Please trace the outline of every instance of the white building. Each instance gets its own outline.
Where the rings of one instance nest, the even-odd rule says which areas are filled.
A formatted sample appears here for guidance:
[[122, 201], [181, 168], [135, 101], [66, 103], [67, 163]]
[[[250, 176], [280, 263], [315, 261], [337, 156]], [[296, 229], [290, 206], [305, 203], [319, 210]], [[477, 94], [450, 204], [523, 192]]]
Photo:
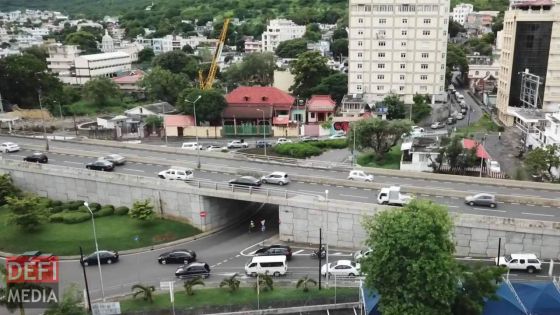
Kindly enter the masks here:
[[101, 49], [101, 51], [105, 53], [108, 52], [114, 52], [115, 50], [113, 38], [108, 34], [108, 30], [105, 30], [105, 34], [102, 38]]
[[545, 123], [541, 126], [539, 128], [535, 128], [533, 133], [529, 133], [528, 140], [528, 145], [532, 145], [534, 148], [539, 147], [543, 147], [549, 145], [556, 145], [560, 146], [560, 111], [555, 113], [549, 113], [545, 114]]
[[412, 103], [412, 98], [416, 93], [438, 95], [445, 93], [445, 79], [449, 0], [426, 0], [419, 4], [397, 4], [392, 0], [350, 0], [348, 94], [363, 94], [368, 101], [381, 101], [388, 93], [394, 93], [402, 97], [405, 102]]
[[180, 50], [186, 45], [188, 45], [194, 49], [200, 45], [207, 45], [212, 47], [216, 47], [218, 40], [216, 39], [209, 39], [204, 36], [192, 36], [185, 38], [178, 35], [167, 35], [162, 38], [152, 38], [150, 39], [139, 36], [134, 41], [146, 48], [152, 48], [155, 55], [168, 52], [175, 50]]
[[466, 21], [469, 14], [473, 12], [473, 5], [471, 4], [461, 3], [459, 4], [453, 8], [453, 15], [452, 13], [453, 20], [461, 24], [462, 25], [464, 25]]
[[279, 44], [284, 41], [303, 37], [306, 31], [306, 27], [295, 24], [293, 21], [285, 19], [275, 19], [270, 21], [265, 32], [263, 32], [262, 37], [262, 50], [265, 52], [274, 52]]
[[244, 49], [245, 53], [249, 53], [260, 52], [262, 51], [262, 42], [258, 40], [256, 40], [252, 37], [248, 37], [244, 42]]
[[48, 49], [49, 56], [47, 60], [49, 70], [58, 75], [59, 79], [64, 83], [69, 84], [77, 84], [75, 76], [74, 63], [75, 59], [79, 56], [80, 51], [77, 45], [69, 45], [55, 44], [49, 46]]

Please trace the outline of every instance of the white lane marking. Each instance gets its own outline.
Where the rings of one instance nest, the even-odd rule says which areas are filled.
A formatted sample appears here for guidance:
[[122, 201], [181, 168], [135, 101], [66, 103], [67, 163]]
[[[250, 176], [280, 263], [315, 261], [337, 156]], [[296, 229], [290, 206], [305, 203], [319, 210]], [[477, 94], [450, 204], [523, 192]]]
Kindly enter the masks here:
[[364, 199], [368, 199], [371, 197], [365, 196], [361, 196], [351, 195], [343, 194], [338, 194], [341, 196], [348, 197], [357, 198]]
[[499, 212], [503, 213], [507, 211], [503, 210], [499, 210], [491, 209], [487, 209], [472, 207], [474, 208], [470, 208], [472, 209], [482, 211], [498, 212]]
[[296, 255], [304, 251], [303, 248], [302, 250], [298, 250], [298, 251], [292, 253], [292, 255]]
[[137, 169], [126, 168], [122, 168], [122, 170], [124, 170], [136, 172], [143, 172], [143, 173], [146, 171]]
[[303, 190], [299, 190], [297, 191], [303, 192], [315, 194], [321, 194], [325, 192], [321, 191], [317, 191]]
[[75, 164], [79, 165], [83, 165], [85, 163], [80, 162], [66, 161], [64, 161], [64, 163]]
[[554, 215], [548, 214], [531, 213], [530, 213], [522, 212], [522, 214], [529, 215], [539, 216], [550, 217], [554, 217]]
[[452, 208], [459, 208], [459, 206], [453, 205], [447, 205], [447, 207]]

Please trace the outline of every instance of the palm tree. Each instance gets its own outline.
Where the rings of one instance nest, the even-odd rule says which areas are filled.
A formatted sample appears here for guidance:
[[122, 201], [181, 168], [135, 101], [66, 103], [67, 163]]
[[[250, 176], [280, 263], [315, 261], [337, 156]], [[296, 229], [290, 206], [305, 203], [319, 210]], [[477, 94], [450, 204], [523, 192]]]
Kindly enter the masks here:
[[201, 277], [197, 277], [186, 281], [185, 280], [184, 287], [187, 295], [190, 296], [194, 295], [193, 287], [196, 285], [200, 285], [204, 286], [205, 284]]
[[257, 283], [255, 283], [255, 289], [259, 288], [259, 291], [262, 291], [273, 290], [273, 278], [268, 273], [263, 274], [259, 274], [257, 278]]
[[231, 292], [234, 292], [238, 290], [240, 285], [240, 280], [239, 280], [235, 278], [239, 275], [238, 274], [237, 272], [230, 277], [223, 279], [220, 284], [220, 289], [221, 287], [225, 287], [227, 286]]
[[303, 288], [303, 292], [308, 292], [309, 290], [309, 286], [311, 283], [314, 287], [317, 283], [314, 279], [308, 277], [310, 276], [306, 275], [306, 276], [299, 279], [296, 285], [296, 288], [300, 288], [301, 287]]
[[152, 292], [156, 291], [154, 286], [145, 286], [141, 284], [136, 284], [131, 287], [131, 289], [133, 292], [133, 298], [136, 298], [136, 296], [141, 295], [143, 300], [148, 302], [153, 303], [153, 297]]

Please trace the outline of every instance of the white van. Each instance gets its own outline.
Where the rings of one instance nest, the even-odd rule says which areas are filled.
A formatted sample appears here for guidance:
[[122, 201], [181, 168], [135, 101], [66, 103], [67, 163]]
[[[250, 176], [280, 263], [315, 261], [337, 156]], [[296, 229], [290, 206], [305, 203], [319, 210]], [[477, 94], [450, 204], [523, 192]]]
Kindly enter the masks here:
[[499, 262], [500, 266], [506, 267], [511, 270], [525, 270], [529, 273], [533, 273], [536, 271], [541, 271], [542, 267], [542, 263], [535, 254], [513, 254], [509, 255], [503, 256], [494, 259], [495, 264]]
[[158, 173], [158, 177], [163, 179], [174, 180], [190, 180], [194, 177], [192, 169], [180, 167], [172, 167], [172, 168], [162, 171]]
[[282, 255], [276, 256], [256, 256], [251, 259], [245, 266], [245, 271], [247, 275], [253, 276], [257, 276], [257, 274], [266, 274], [271, 275], [276, 277], [282, 275], [286, 275], [287, 269], [286, 256]]
[[196, 142], [184, 142], [181, 147], [182, 149], [191, 150], [202, 150], [202, 145], [201, 145]]

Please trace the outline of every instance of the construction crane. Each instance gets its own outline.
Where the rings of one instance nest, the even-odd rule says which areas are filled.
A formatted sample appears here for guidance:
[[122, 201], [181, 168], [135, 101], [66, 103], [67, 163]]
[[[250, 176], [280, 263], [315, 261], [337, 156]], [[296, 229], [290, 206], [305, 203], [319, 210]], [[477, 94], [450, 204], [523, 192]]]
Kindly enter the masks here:
[[211, 88], [215, 79], [218, 67], [218, 62], [220, 58], [225, 42], [227, 36], [227, 32], [230, 20], [229, 18], [225, 18], [217, 46], [212, 60], [208, 74], [205, 80], [202, 70], [199, 71], [199, 82], [201, 90], [207, 90]]

